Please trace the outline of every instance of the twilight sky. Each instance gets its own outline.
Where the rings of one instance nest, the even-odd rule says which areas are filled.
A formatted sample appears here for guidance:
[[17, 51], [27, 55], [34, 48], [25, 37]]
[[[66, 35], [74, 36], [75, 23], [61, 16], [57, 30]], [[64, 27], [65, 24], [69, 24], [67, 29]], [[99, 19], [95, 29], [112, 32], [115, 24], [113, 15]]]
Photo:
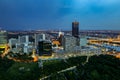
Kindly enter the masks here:
[[80, 26], [79, 24], [80, 29], [85, 30], [120, 30], [120, 0], [0, 0], [0, 28], [10, 30], [36, 30], [40, 29], [47, 30], [60, 30], [58, 29], [67, 30], [71, 30], [71, 24], [73, 21], [77, 21], [80, 22]]

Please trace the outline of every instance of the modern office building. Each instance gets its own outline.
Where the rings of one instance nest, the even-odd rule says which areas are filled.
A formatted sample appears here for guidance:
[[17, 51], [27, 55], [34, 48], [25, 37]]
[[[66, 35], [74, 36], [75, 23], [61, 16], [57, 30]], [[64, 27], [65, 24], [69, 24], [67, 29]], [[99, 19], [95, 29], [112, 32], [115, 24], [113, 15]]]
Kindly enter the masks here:
[[80, 36], [80, 47], [84, 47], [87, 46], [88, 40], [87, 42], [87, 37], [85, 36]]
[[46, 40], [46, 38], [45, 34], [35, 34], [35, 47], [39, 46], [38, 45], [38, 42], [44, 40]]
[[3, 30], [0, 30], [0, 52], [3, 52], [6, 46], [7, 42], [7, 32]]
[[72, 22], [72, 36], [77, 37], [75, 38], [79, 38], [79, 22]]
[[73, 36], [67, 35], [63, 37], [63, 45], [64, 51], [69, 52], [73, 52], [75, 47], [77, 46], [77, 38]]
[[37, 51], [40, 56], [51, 56], [52, 54], [52, 43], [50, 41], [44, 40], [43, 41], [39, 41], [38, 44], [38, 51]]
[[76, 37], [77, 38], [76, 41], [76, 45], [79, 46], [80, 44], [79, 31], [79, 22], [72, 22], [72, 36]]
[[23, 52], [27, 54], [31, 53], [33, 49], [33, 44], [30, 44], [24, 43]]
[[9, 39], [9, 45], [11, 49], [14, 48], [16, 48], [16, 44], [18, 43], [18, 40], [14, 38], [10, 38], [12, 39]]
[[22, 44], [25, 43], [29, 43], [29, 36], [27, 35], [23, 36], [19, 36], [18, 38], [18, 42]]
[[[33, 44], [34, 46], [33, 42], [30, 42], [30, 35], [25, 35], [23, 36], [19, 36], [18, 39], [17, 44], [16, 42], [15, 39], [10, 40], [11, 45], [12, 44], [15, 44], [16, 43], [15, 47], [16, 48], [12, 49], [12, 51], [17, 53], [18, 52], [24, 53], [28, 54], [32, 52], [33, 47], [34, 48]], [[13, 43], [13, 41], [14, 41], [14, 42]]]

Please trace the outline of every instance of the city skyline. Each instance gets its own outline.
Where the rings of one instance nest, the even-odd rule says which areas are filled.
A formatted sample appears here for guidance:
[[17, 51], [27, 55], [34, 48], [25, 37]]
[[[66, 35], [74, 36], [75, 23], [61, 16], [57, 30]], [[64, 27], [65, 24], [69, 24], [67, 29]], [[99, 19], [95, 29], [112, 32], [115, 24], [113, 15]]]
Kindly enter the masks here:
[[119, 11], [120, 4], [119, 6], [120, 2], [119, 0], [99, 0], [101, 1], [95, 0], [90, 0], [92, 1], [86, 0], [34, 0], [22, 0], [18, 1], [14, 0], [0, 0], [0, 28], [8, 30], [36, 30], [40, 29], [47, 30], [58, 29], [67, 30], [71, 30], [71, 26], [72, 22], [76, 21], [80, 23], [79, 28], [81, 30], [120, 30], [120, 22], [119, 24], [120, 18], [119, 20], [120, 14], [120, 9]]

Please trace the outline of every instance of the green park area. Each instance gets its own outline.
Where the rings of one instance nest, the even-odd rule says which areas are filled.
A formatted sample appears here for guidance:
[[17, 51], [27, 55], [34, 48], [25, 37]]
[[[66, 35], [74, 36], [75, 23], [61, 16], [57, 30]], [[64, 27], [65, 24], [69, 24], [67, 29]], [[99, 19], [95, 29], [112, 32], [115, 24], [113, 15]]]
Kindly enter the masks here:
[[86, 56], [74, 57], [64, 60], [56, 60], [44, 61], [42, 67], [39, 66], [38, 62], [17, 62], [10, 60], [5, 57], [6, 58], [0, 58], [0, 80], [41, 80], [39, 79], [44, 80], [120, 80], [120, 60], [113, 56], [107, 55], [100, 55], [98, 56], [93, 56], [89, 58], [88, 62], [86, 62], [87, 57]]

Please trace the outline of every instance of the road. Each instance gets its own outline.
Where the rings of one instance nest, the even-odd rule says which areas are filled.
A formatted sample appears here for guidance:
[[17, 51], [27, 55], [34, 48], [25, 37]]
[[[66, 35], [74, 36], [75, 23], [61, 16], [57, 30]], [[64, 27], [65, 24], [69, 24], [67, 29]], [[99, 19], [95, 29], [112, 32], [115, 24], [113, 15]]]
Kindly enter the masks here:
[[[58, 74], [68, 71], [75, 69], [76, 69], [76, 66], [72, 66], [72, 67], [67, 68], [63, 70], [57, 72]], [[40, 80], [44, 80], [52, 76], [52, 74], [49, 75], [42, 78], [40, 78]]]

